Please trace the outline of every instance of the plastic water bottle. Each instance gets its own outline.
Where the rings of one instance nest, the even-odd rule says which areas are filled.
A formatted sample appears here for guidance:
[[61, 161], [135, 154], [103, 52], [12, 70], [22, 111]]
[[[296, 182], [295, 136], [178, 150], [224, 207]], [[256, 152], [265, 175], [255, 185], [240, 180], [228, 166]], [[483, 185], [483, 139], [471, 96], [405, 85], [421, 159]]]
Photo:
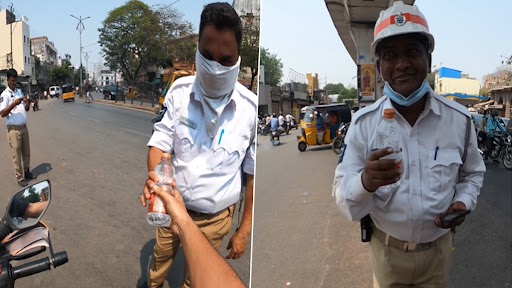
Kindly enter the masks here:
[[[379, 144], [380, 148], [391, 148], [394, 152], [379, 159], [388, 159], [399, 160], [397, 164], [397, 168], [401, 168], [402, 162], [402, 154], [400, 146], [401, 134], [401, 129], [397, 122], [395, 118], [395, 109], [384, 109], [384, 115], [383, 120], [379, 125], [377, 129]], [[392, 189], [400, 185], [401, 180], [389, 185]]]
[[[154, 226], [170, 226], [171, 222], [171, 217], [167, 214], [165, 209], [164, 202], [155, 193], [151, 193], [151, 197], [150, 202], [148, 209], [147, 219], [148, 223]], [[164, 153], [160, 162], [154, 169], [159, 181], [156, 185], [157, 186], [172, 194], [173, 169], [171, 163], [170, 158], [170, 154]]]

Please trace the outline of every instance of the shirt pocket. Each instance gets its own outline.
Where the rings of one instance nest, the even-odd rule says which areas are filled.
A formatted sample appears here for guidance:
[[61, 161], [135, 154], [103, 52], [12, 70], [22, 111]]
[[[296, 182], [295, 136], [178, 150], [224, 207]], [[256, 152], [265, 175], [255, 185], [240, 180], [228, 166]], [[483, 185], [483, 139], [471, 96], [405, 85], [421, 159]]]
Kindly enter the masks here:
[[212, 170], [220, 173], [226, 175], [235, 173], [240, 168], [246, 153], [246, 150], [248, 146], [249, 139], [247, 137], [236, 135], [224, 134], [222, 137], [221, 142], [217, 144], [213, 152], [213, 158], [211, 164]]
[[460, 165], [462, 165], [462, 160], [458, 150], [452, 149], [447, 149], [445, 150], [438, 150], [436, 156], [436, 152], [429, 153], [429, 157], [430, 179], [429, 177], [430, 187], [431, 191], [436, 192], [445, 192], [449, 190], [455, 186], [457, 180], [458, 172]]
[[174, 148], [174, 153], [178, 159], [187, 162], [193, 160], [198, 153], [194, 153], [195, 148], [194, 144], [196, 140], [197, 130], [183, 124], [179, 123], [176, 127], [176, 136]]

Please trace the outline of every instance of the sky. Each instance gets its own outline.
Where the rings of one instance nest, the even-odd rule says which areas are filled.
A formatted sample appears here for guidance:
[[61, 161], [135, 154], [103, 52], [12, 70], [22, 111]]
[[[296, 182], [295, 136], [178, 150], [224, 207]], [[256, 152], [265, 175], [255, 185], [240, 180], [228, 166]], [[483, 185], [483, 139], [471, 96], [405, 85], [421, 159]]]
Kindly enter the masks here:
[[[339, 83], [357, 85], [356, 77], [357, 68], [338, 35], [325, 4], [325, 0], [262, 0], [261, 45], [277, 55], [283, 63], [283, 82], [288, 81], [290, 68], [302, 74], [311, 73], [318, 73], [321, 87], [326, 83]], [[414, 2], [426, 18], [436, 43], [432, 57], [433, 65], [444, 66], [459, 70], [481, 80], [484, 75], [495, 72], [502, 60], [501, 56], [512, 55], [512, 39], [509, 35], [510, 11], [512, 11], [512, 1], [502, 0], [469, 1], [465, 0], [418, 0]]]
[[[32, 0], [0, 0], [0, 6], [1, 10], [7, 9], [13, 1], [16, 16], [18, 20], [23, 16], [28, 17], [31, 33], [31, 38], [42, 36], [47, 36], [55, 45], [59, 55], [63, 58], [66, 53], [71, 55], [71, 61], [74, 66], [78, 67], [80, 63], [80, 39], [79, 32], [76, 28], [79, 21], [69, 15], [83, 18], [88, 17], [92, 17], [84, 21], [85, 29], [82, 33], [83, 56], [82, 61], [86, 67], [85, 53], [88, 52], [89, 59], [88, 63], [89, 69], [92, 72], [94, 65], [103, 62], [100, 55], [101, 47], [97, 42], [99, 38], [98, 28], [102, 27], [102, 22], [107, 16], [110, 11], [125, 4], [127, 0], [99, 0], [77, 1], [55, 0], [36, 1]], [[183, 19], [192, 23], [196, 32], [198, 33], [200, 17], [204, 5], [217, 1], [209, 0], [144, 0], [142, 1], [150, 6], [157, 4], [171, 4], [183, 14]], [[231, 4], [232, 0], [226, 1]]]

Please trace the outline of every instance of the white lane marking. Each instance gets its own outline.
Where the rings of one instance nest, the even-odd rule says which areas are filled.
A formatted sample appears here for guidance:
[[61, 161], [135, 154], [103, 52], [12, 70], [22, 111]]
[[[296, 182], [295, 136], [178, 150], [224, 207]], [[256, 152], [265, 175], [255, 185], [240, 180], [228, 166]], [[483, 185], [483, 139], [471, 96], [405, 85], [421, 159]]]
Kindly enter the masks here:
[[74, 116], [79, 117], [79, 115], [75, 113], [71, 112], [69, 112], [70, 114]]
[[122, 128], [123, 130], [133, 133], [143, 136], [150, 138], [151, 138], [151, 136], [147, 134], [146, 134], [136, 131], [130, 129]]
[[87, 119], [95, 122], [99, 122], [98, 123], [102, 121], [88, 117]]

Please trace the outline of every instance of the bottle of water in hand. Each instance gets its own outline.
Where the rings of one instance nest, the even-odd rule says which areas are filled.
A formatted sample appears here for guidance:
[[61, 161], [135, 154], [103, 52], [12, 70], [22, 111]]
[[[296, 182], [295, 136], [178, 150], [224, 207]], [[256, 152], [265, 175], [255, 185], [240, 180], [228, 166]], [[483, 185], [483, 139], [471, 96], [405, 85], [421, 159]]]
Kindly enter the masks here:
[[[164, 226], [168, 227], [171, 223], [171, 218], [166, 212], [164, 204], [160, 197], [158, 197], [155, 193], [151, 193], [151, 197], [150, 202], [148, 209], [147, 220], [149, 224], [156, 226]], [[160, 162], [155, 168], [154, 171], [158, 178], [158, 183], [155, 183], [158, 187], [163, 189], [172, 195], [173, 170], [170, 159], [170, 154], [164, 153]]]
[[[383, 121], [378, 125], [377, 131], [379, 143], [380, 148], [391, 148], [394, 152], [379, 159], [391, 159], [396, 160], [397, 164], [397, 168], [401, 168], [402, 162], [402, 155], [400, 146], [401, 134], [401, 129], [395, 118], [395, 114], [396, 114], [394, 109], [385, 109], [384, 114]], [[401, 184], [401, 180], [389, 185], [391, 188], [395, 188]]]

